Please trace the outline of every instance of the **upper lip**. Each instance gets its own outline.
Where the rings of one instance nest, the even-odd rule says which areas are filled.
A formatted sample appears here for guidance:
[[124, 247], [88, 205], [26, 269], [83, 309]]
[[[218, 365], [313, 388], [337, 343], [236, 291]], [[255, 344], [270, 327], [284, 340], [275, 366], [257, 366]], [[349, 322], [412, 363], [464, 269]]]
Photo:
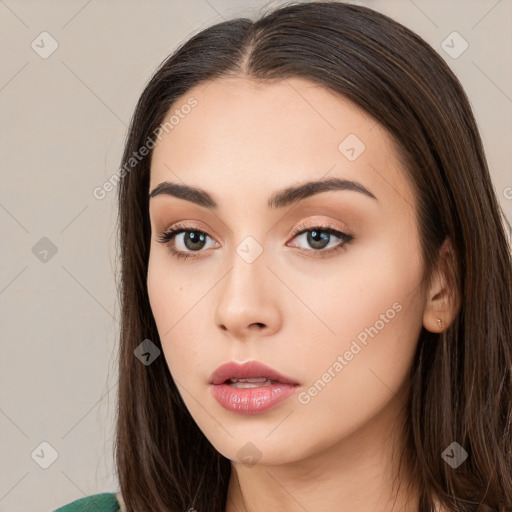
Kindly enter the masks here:
[[231, 361], [220, 366], [211, 374], [209, 382], [212, 384], [222, 384], [228, 380], [234, 378], [238, 379], [243, 378], [253, 378], [264, 377], [270, 380], [286, 384], [292, 384], [296, 385], [299, 383], [292, 379], [281, 374], [275, 370], [257, 361], [250, 361], [242, 364]]

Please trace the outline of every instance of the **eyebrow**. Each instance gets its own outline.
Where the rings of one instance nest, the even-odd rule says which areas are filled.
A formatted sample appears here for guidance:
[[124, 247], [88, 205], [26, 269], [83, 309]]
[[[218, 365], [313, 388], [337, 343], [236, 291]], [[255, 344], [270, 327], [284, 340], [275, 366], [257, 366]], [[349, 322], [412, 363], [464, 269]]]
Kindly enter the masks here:
[[[282, 208], [317, 194], [330, 191], [353, 191], [358, 192], [377, 201], [376, 196], [360, 183], [353, 181], [340, 178], [331, 177], [331, 178], [314, 181], [309, 181], [296, 186], [289, 187], [276, 192], [268, 199], [268, 207], [274, 209]], [[212, 210], [217, 208], [217, 203], [209, 193], [201, 189], [187, 185], [170, 182], [162, 182], [153, 189], [149, 194], [150, 199], [162, 194], [171, 196], [189, 201]]]

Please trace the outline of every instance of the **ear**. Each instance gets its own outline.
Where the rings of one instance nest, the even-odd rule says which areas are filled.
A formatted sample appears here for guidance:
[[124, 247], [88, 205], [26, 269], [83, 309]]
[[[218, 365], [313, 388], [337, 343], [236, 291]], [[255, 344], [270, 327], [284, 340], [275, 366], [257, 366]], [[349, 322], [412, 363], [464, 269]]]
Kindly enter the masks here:
[[459, 309], [460, 301], [458, 290], [456, 289], [455, 270], [455, 263], [454, 254], [450, 239], [446, 237], [440, 249], [439, 254], [438, 264], [434, 272], [430, 286], [427, 291], [423, 321], [423, 325], [428, 331], [436, 333], [441, 333], [451, 324]]

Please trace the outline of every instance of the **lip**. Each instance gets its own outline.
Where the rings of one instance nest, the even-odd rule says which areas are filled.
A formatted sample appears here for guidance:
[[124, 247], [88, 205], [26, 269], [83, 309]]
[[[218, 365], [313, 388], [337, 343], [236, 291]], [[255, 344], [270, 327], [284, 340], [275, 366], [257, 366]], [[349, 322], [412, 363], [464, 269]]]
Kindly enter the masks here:
[[257, 361], [249, 361], [249, 362], [241, 364], [234, 362], [229, 362], [222, 365], [213, 372], [209, 380], [210, 384], [222, 384], [232, 378], [253, 378], [264, 377], [270, 380], [279, 382], [285, 384], [298, 385], [299, 383], [281, 374], [275, 370]]
[[[273, 408], [294, 393], [299, 386], [298, 382], [257, 361], [251, 361], [243, 364], [231, 362], [222, 365], [214, 371], [209, 380], [211, 392], [220, 405], [229, 411], [241, 414], [260, 414]], [[261, 378], [266, 377], [273, 384], [249, 388], [236, 388], [227, 383], [228, 379], [235, 378], [240, 379]]]

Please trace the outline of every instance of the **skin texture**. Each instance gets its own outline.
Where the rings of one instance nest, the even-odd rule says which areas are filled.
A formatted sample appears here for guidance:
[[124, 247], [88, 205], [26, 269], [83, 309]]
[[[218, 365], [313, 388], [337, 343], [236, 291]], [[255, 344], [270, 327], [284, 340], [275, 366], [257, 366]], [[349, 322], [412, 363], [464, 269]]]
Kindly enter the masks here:
[[[165, 180], [203, 188], [214, 197], [219, 206], [214, 212], [183, 199], [162, 195], [150, 199], [152, 238], [147, 282], [150, 301], [169, 369], [193, 418], [216, 449], [232, 461], [234, 470], [229, 489], [227, 511], [380, 510], [417, 511], [415, 488], [406, 496], [408, 468], [399, 477], [402, 482], [395, 505], [391, 458], [398, 456], [399, 426], [405, 400], [405, 383], [422, 326], [434, 332], [441, 330], [436, 319], [441, 317], [444, 329], [451, 322], [453, 307], [447, 303], [446, 281], [440, 272], [428, 290], [419, 286], [423, 273], [413, 192], [390, 136], [382, 126], [350, 101], [304, 79], [296, 78], [262, 85], [244, 77], [230, 77], [197, 86], [172, 106], [174, 110], [193, 96], [199, 104], [157, 143], [152, 157], [150, 191]], [[224, 362], [258, 360], [301, 383], [295, 394], [267, 412], [250, 416], [228, 412], [213, 398], [207, 382], [212, 372]], [[377, 201], [353, 190], [323, 192], [281, 209], [268, 209], [267, 200], [277, 190], [325, 177], [338, 177], [358, 181], [376, 196]], [[178, 222], [209, 235], [197, 258], [179, 259], [171, 256], [168, 245], [157, 241], [160, 234]], [[306, 392], [342, 356], [365, 328], [377, 325], [378, 332], [346, 363], [314, 397]], [[354, 237], [337, 252], [328, 252], [342, 241], [333, 235], [325, 249], [310, 246], [306, 233], [294, 235], [292, 230], [303, 222], [310, 229], [327, 224]], [[236, 253], [237, 246], [250, 235], [260, 244], [263, 253], [250, 265]], [[352, 162], [337, 148], [349, 134], [356, 134], [366, 149]], [[178, 250], [191, 252], [184, 243], [185, 232], [169, 243]], [[252, 455], [257, 464], [240, 463], [242, 455]], [[310, 396], [309, 403], [300, 403], [298, 394]], [[326, 257], [314, 257], [313, 251], [323, 251]]]

